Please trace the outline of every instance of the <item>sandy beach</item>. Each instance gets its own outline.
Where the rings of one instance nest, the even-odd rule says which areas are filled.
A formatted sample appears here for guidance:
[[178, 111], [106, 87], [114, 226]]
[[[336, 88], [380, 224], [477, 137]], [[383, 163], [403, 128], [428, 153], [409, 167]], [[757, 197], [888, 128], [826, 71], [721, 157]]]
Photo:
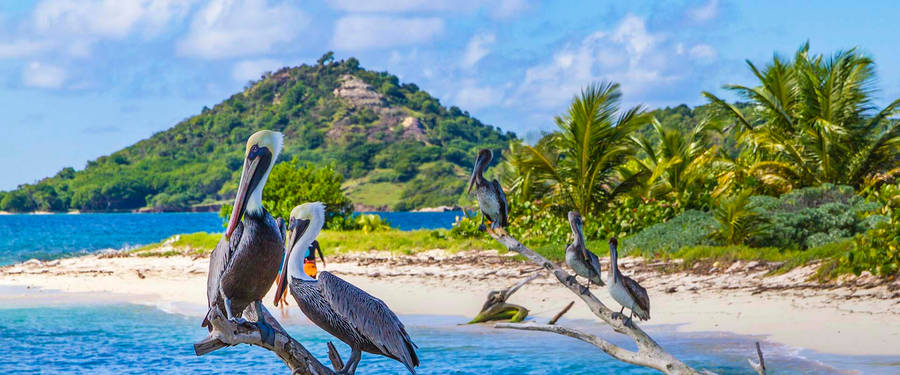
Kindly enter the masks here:
[[[900, 281], [884, 283], [871, 276], [847, 277], [829, 284], [806, 281], [816, 268], [808, 265], [777, 276], [764, 276], [777, 265], [752, 262], [706, 265], [687, 272], [664, 272], [673, 264], [660, 262], [648, 263], [641, 259], [625, 258], [620, 261], [620, 267], [647, 288], [651, 297], [652, 319], [642, 325], [676, 325], [678, 330], [688, 332], [724, 331], [830, 354], [863, 355], [900, 355]], [[478, 312], [489, 290], [507, 288], [536, 267], [493, 252], [462, 252], [453, 254], [434, 250], [413, 255], [394, 255], [384, 252], [357, 253], [329, 258], [326, 269], [344, 278], [383, 300], [399, 314], [455, 315], [471, 318]], [[141, 257], [119, 253], [106, 253], [44, 262], [35, 260], [0, 268], [0, 286], [26, 287], [23, 292], [0, 293], [0, 304], [22, 303], [47, 291], [90, 294], [104, 298], [155, 306], [178, 313], [201, 316], [206, 310], [205, 288], [208, 258], [183, 256]], [[529, 308], [533, 318], [542, 323], [577, 297], [545, 274], [518, 291], [509, 301]], [[564, 319], [593, 319], [592, 315], [579, 300]], [[601, 287], [593, 287], [595, 294], [610, 307], [618, 307]], [[292, 314], [299, 314], [291, 299]], [[265, 304], [271, 305], [271, 290]]]

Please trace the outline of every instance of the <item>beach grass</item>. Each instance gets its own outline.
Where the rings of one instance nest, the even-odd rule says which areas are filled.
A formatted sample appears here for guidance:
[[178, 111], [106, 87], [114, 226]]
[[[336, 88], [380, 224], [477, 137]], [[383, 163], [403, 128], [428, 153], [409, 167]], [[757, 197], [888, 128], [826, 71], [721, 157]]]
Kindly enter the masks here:
[[[409, 231], [389, 230], [372, 232], [354, 231], [334, 231], [324, 230], [317, 238], [322, 249], [328, 254], [340, 254], [354, 252], [379, 251], [386, 251], [399, 254], [412, 254], [430, 250], [439, 249], [453, 253], [466, 250], [497, 250], [503, 252], [507, 251], [498, 243], [490, 239], [463, 239], [449, 238], [447, 230], [419, 230]], [[174, 255], [179, 252], [202, 254], [211, 252], [223, 234], [199, 232], [195, 233], [175, 235], [163, 241], [131, 250], [140, 256], [153, 256]]]

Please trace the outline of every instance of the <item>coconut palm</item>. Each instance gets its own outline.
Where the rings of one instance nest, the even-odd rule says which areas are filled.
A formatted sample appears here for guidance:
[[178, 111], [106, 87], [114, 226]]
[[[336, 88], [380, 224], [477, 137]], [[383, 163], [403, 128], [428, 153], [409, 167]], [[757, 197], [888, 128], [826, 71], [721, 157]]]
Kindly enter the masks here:
[[549, 198], [584, 213], [593, 213], [597, 208], [630, 187], [635, 179], [622, 180], [616, 171], [634, 154], [635, 148], [630, 138], [633, 132], [648, 123], [649, 117], [639, 105], [623, 112], [618, 109], [621, 96], [618, 84], [611, 83], [591, 84], [574, 98], [565, 114], [555, 118], [558, 131], [548, 135], [534, 146], [523, 146], [521, 159], [516, 162], [520, 175], [527, 175], [536, 182], [550, 188]]
[[785, 60], [776, 55], [771, 63], [761, 70], [748, 60], [748, 66], [759, 82], [759, 86], [726, 85], [725, 87], [752, 103], [763, 120], [751, 123], [738, 109], [708, 92], [702, 94], [729, 115], [740, 126], [736, 130], [745, 150], [744, 155], [753, 155], [761, 161], [780, 163], [777, 168], [768, 170], [784, 172], [783, 166], [791, 166], [791, 173], [780, 173], [780, 177], [801, 187], [824, 183], [846, 184], [859, 186], [866, 180], [897, 167], [900, 163], [896, 156], [900, 148], [900, 121], [895, 117], [900, 109], [900, 98], [894, 101], [880, 111], [876, 111], [872, 101], [874, 78], [874, 62], [854, 49], [834, 54], [829, 58], [809, 54], [809, 47], [806, 43], [795, 54], [793, 61]]
[[652, 127], [652, 137], [643, 136], [633, 137], [633, 141], [641, 151], [641, 157], [636, 157], [631, 173], [642, 172], [643, 177], [634, 192], [646, 198], [670, 197], [684, 207], [692, 204], [707, 180], [712, 179], [709, 167], [717, 154], [717, 147], [709, 141], [708, 135], [719, 130], [714, 122], [706, 120], [701, 121], [693, 128], [686, 132], [673, 128], [664, 126], [654, 117], [651, 121]]

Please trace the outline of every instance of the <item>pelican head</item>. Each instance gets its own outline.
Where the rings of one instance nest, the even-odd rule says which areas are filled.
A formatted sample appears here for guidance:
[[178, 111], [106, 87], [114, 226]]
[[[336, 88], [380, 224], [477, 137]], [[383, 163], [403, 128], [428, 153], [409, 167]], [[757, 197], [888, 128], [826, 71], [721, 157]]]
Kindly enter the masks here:
[[583, 223], [582, 218], [579, 212], [573, 210], [568, 213], [568, 219], [574, 238], [574, 244], [583, 244]]
[[258, 214], [262, 212], [262, 192], [267, 178], [282, 148], [283, 137], [281, 133], [272, 131], [262, 130], [251, 135], [247, 142], [241, 177], [234, 203], [232, 212], [226, 232], [226, 239], [230, 237], [244, 213]]
[[617, 254], [617, 248], [618, 242], [616, 238], [614, 237], [613, 237], [609, 239], [609, 247], [611, 254]]
[[312, 244], [323, 227], [325, 219], [325, 205], [319, 202], [299, 204], [292, 210], [288, 225], [286, 250], [281, 273], [278, 279], [276, 293], [276, 306], [278, 296], [282, 295], [289, 281], [293, 278], [310, 281], [314, 279], [306, 273], [303, 264], [304, 258], [308, 256]]
[[481, 176], [485, 169], [492, 159], [492, 151], [489, 149], [481, 149], [478, 154], [476, 158], [475, 163], [472, 174], [470, 178], [468, 187], [467, 194], [471, 193], [472, 188], [475, 183], [477, 176]]

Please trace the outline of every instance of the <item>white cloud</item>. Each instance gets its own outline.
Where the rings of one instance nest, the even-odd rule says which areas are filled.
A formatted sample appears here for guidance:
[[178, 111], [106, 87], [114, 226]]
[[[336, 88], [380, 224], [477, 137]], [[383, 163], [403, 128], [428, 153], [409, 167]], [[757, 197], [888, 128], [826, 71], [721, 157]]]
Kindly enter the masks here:
[[65, 0], [45, 0], [36, 5], [33, 15], [34, 28], [40, 33], [68, 36], [84, 36], [98, 38], [123, 39], [136, 30], [151, 36], [160, 33], [171, 20], [184, 17], [192, 5], [193, 0], [91, 0], [87, 1]]
[[714, 60], [717, 56], [716, 50], [711, 46], [707, 44], [697, 44], [690, 49], [689, 53], [692, 58], [699, 60], [704, 60], [709, 61]]
[[468, 110], [476, 110], [492, 106], [500, 103], [504, 94], [502, 90], [491, 87], [479, 87], [472, 81], [466, 81], [462, 86], [455, 96], [455, 104], [459, 107]]
[[690, 9], [688, 12], [688, 17], [696, 22], [705, 22], [714, 19], [718, 15], [719, 9], [719, 4], [718, 0], [710, 0], [709, 2], [703, 5], [696, 8]]
[[45, 64], [38, 62], [31, 62], [25, 66], [22, 72], [22, 80], [25, 85], [31, 87], [52, 89], [61, 88], [66, 79], [66, 73], [64, 69], [53, 65]]
[[329, 2], [332, 8], [348, 12], [373, 13], [395, 13], [418, 12], [471, 12], [481, 9], [487, 9], [492, 17], [500, 19], [512, 17], [520, 13], [529, 7], [528, 0], [330, 0]]
[[[669, 41], [666, 35], [649, 31], [643, 18], [628, 14], [612, 31], [596, 31], [576, 43], [566, 45], [554, 53], [551, 58], [526, 70], [524, 80], [505, 104], [559, 110], [577, 93], [589, 83], [603, 80], [619, 82], [626, 97], [640, 97], [680, 80], [687, 69], [678, 52], [678, 43]], [[700, 47], [699, 53], [709, 52]]]
[[49, 43], [45, 42], [26, 40], [17, 40], [6, 43], [0, 43], [0, 59], [17, 58], [32, 56], [38, 53], [46, 50], [50, 47]]
[[343, 17], [336, 22], [333, 38], [331, 43], [336, 49], [345, 50], [353, 50], [383, 48], [418, 44], [430, 41], [444, 31], [444, 20], [434, 17], [416, 17], [410, 18], [387, 16], [352, 15]]
[[271, 51], [275, 45], [293, 41], [308, 22], [306, 15], [298, 8], [287, 1], [271, 5], [265, 0], [212, 0], [202, 9], [195, 14], [187, 35], [177, 43], [177, 50], [180, 55], [208, 59], [217, 59], [264, 54]]
[[465, 68], [470, 68], [479, 62], [479, 61], [490, 53], [489, 46], [495, 42], [496, 38], [493, 33], [486, 33], [482, 34], [478, 34], [472, 37], [467, 45], [461, 64]]
[[232, 67], [231, 76], [235, 81], [242, 82], [259, 79], [262, 74], [267, 71], [274, 71], [281, 67], [285, 66], [281, 61], [273, 59], [258, 59], [256, 60], [246, 60], [238, 62]]

